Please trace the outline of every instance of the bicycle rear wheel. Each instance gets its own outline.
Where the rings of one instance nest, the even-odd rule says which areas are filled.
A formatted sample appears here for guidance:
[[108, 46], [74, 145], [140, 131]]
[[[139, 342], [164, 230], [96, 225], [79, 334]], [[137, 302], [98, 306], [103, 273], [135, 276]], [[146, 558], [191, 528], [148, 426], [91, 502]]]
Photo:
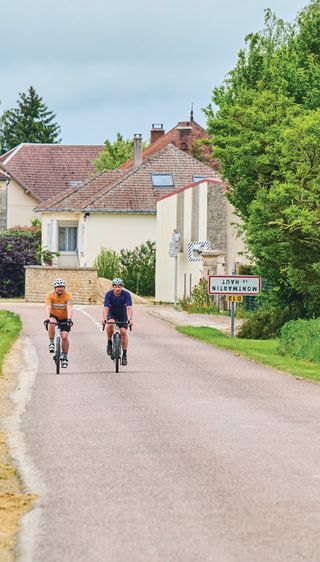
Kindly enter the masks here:
[[60, 372], [60, 368], [61, 350], [61, 340], [59, 336], [57, 336], [56, 339], [56, 345], [55, 356], [56, 370], [56, 374], [59, 374]]
[[115, 369], [118, 374], [119, 371], [119, 367], [121, 359], [121, 344], [120, 335], [117, 331], [114, 335], [113, 341], [114, 349], [114, 353]]

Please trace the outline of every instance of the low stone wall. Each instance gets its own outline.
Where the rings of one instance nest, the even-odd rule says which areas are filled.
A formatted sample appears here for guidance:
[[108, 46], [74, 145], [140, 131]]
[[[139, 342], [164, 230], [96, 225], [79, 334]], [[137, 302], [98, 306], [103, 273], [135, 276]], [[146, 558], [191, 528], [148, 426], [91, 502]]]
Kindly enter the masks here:
[[25, 302], [44, 302], [48, 292], [53, 289], [53, 281], [57, 278], [63, 278], [66, 283], [66, 289], [72, 293], [74, 304], [96, 304], [100, 302], [98, 291], [98, 279], [97, 270], [93, 268], [72, 268], [64, 267], [64, 268], [41, 266], [25, 266]]

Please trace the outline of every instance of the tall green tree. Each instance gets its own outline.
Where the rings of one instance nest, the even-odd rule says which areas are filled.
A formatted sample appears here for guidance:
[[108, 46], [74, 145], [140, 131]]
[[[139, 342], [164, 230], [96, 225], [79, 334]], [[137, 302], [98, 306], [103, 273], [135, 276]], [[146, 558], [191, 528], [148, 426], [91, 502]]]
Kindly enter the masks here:
[[1, 154], [11, 149], [21, 143], [58, 143], [62, 141], [59, 137], [61, 131], [59, 126], [55, 121], [55, 114], [47, 108], [42, 99], [34, 88], [31, 86], [26, 93], [20, 93], [17, 102], [17, 107], [4, 112], [1, 119], [0, 138], [0, 142]]
[[[110, 170], [114, 169], [118, 167], [122, 164], [129, 160], [133, 157], [133, 140], [124, 139], [122, 135], [118, 131], [116, 141], [112, 143], [112, 142], [106, 139], [105, 146], [94, 163], [97, 169], [101, 171], [106, 170]], [[142, 143], [142, 149], [144, 149], [147, 143]]]
[[318, 148], [320, 137], [320, 0], [313, 0], [298, 16], [294, 24], [289, 25], [278, 19], [268, 9], [265, 14], [265, 27], [262, 32], [250, 34], [246, 39], [246, 48], [240, 51], [236, 66], [229, 74], [221, 86], [213, 91], [212, 102], [206, 109], [208, 128], [214, 144], [214, 155], [220, 158], [222, 175], [229, 183], [229, 197], [241, 219], [249, 250], [255, 263], [265, 278], [273, 283], [278, 300], [283, 303], [289, 300], [299, 303], [301, 314], [320, 313], [317, 295], [320, 278], [319, 234], [320, 184], [319, 152]]
[[95, 165], [97, 169], [101, 171], [106, 170], [111, 170], [116, 168], [131, 158], [133, 154], [133, 140], [128, 140], [124, 139], [122, 135], [118, 131], [116, 141], [113, 143], [107, 139], [105, 141], [105, 146], [95, 161]]

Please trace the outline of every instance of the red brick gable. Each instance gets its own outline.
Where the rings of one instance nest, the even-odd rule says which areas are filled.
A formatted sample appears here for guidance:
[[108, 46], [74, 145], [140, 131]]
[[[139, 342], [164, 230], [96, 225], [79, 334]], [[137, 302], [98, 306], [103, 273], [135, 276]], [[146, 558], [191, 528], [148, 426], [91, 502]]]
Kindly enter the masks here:
[[79, 182], [85, 181], [90, 174], [95, 174], [96, 170], [93, 162], [103, 148], [103, 145], [69, 145], [47, 144], [22, 144], [1, 156], [0, 161], [4, 170], [13, 177], [28, 191], [39, 201], [45, 201]]
[[[184, 122], [180, 122], [173, 128], [159, 137], [151, 144], [144, 149], [142, 153], [142, 159], [145, 160], [169, 144], [171, 144], [197, 158], [195, 141], [208, 139], [208, 135], [205, 129], [193, 120]], [[203, 161], [215, 169], [219, 168], [217, 160], [212, 157], [212, 150], [211, 146], [204, 146], [199, 149], [204, 159]], [[119, 167], [123, 169], [127, 169], [131, 167], [133, 163], [133, 159], [131, 159]]]

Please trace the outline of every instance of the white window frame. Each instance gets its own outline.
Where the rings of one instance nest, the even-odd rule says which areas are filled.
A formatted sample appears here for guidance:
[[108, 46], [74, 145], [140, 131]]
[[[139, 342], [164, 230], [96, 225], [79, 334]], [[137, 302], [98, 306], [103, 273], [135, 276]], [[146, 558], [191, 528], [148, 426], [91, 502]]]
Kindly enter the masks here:
[[[57, 248], [58, 252], [62, 255], [76, 255], [78, 254], [79, 232], [79, 226], [77, 221], [58, 221], [57, 230]], [[61, 250], [59, 247], [59, 229], [62, 228], [76, 228], [76, 246], [75, 250]]]

